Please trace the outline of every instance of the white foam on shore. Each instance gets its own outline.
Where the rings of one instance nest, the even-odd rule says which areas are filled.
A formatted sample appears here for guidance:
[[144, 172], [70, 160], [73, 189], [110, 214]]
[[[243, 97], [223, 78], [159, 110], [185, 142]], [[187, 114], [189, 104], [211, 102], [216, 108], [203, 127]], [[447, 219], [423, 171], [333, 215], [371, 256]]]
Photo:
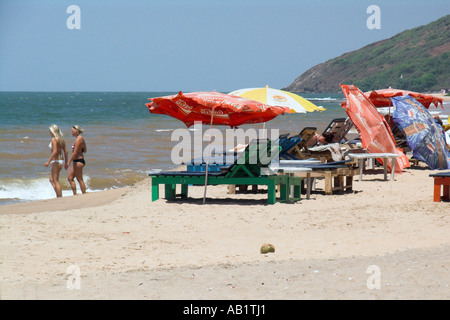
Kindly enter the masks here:
[[[18, 202], [40, 200], [51, 199], [56, 197], [56, 195], [48, 179], [49, 178], [37, 178], [33, 179], [0, 179], [0, 200], [5, 203], [9, 200]], [[73, 194], [71, 189], [67, 190], [66, 181], [64, 183], [61, 179], [60, 183], [63, 189], [62, 192], [63, 197], [72, 196]], [[84, 179], [86, 186], [88, 192], [95, 192], [101, 190], [93, 190], [89, 188], [89, 177], [85, 175]], [[77, 193], [81, 193], [81, 192], [77, 182]]]
[[174, 130], [172, 129], [157, 129], [154, 131], [159, 132], [169, 132]]
[[332, 97], [323, 98], [319, 98], [313, 97], [311, 98], [306, 98], [307, 100], [314, 101], [333, 101], [342, 100], [344, 99], [330, 98]]

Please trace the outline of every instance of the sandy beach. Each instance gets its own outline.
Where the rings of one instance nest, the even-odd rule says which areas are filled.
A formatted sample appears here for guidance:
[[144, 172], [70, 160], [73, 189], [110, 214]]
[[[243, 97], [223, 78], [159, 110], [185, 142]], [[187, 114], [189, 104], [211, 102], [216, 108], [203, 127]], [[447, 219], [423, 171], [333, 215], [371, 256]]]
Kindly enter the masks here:
[[[163, 199], [151, 202], [150, 178], [131, 187], [62, 198], [0, 206], [1, 247], [0, 256], [0, 299], [276, 299], [289, 300], [312, 299], [450, 299], [450, 225], [450, 202], [433, 202], [433, 181], [424, 165], [414, 166], [395, 176], [395, 181], [383, 181], [382, 169], [364, 175], [362, 182], [354, 177], [354, 192], [328, 195], [323, 192], [323, 180], [319, 180], [310, 199], [295, 203], [266, 205], [266, 193], [229, 195], [226, 186], [208, 187], [207, 205], [202, 205], [203, 187], [191, 187], [188, 201], [167, 202]], [[260, 246], [269, 242], [275, 246], [275, 253], [260, 254]]]
[[[429, 175], [450, 171], [450, 153], [443, 152], [445, 142], [450, 152], [449, 1], [285, 1], [257, 1], [242, 3], [226, 1], [79, 1], [73, 2], [0, 0], [0, 66], [0, 300], [129, 300], [146, 301], [153, 316], [178, 319], [186, 315], [214, 317], [209, 314], [195, 314], [193, 306], [267, 305], [267, 316], [282, 320], [301, 313], [300, 302], [315, 300], [450, 300], [450, 202], [447, 185], [439, 202], [434, 183], [449, 181]], [[218, 175], [208, 183], [265, 183], [269, 186], [247, 186], [248, 192], [224, 185], [203, 187], [197, 180], [183, 177], [157, 179], [157, 173], [172, 170], [205, 171], [208, 167]], [[300, 190], [300, 179], [265, 177], [279, 163], [279, 174], [307, 176], [308, 190]], [[166, 184], [182, 181], [175, 193], [159, 185], [159, 200], [152, 188], [152, 178]], [[359, 157], [371, 165], [359, 180]], [[398, 148], [415, 158], [410, 167]], [[73, 175], [85, 181], [73, 188]], [[307, 161], [300, 163], [276, 161], [296, 158]], [[390, 165], [385, 168], [370, 156]], [[261, 252], [270, 244], [274, 252]], [[408, 93], [410, 98], [389, 97]], [[226, 170], [233, 161], [238, 166]]]

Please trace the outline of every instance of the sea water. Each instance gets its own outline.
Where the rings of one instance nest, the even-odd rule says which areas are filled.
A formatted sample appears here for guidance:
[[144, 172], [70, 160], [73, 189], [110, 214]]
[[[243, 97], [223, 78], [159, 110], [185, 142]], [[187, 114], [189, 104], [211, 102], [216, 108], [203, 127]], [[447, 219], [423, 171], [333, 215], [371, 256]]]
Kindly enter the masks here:
[[[151, 97], [168, 95], [176, 92], [0, 92], [0, 205], [26, 201], [54, 198], [55, 194], [49, 182], [50, 168], [43, 166], [50, 156], [49, 143], [51, 139], [48, 128], [52, 124], [57, 124], [63, 132], [70, 156], [70, 147], [76, 139], [71, 134], [71, 126], [78, 125], [84, 129], [83, 136], [89, 149], [85, 155], [86, 163], [83, 173], [88, 192], [124, 187], [148, 178], [148, 173], [154, 170], [168, 170], [176, 167], [171, 158], [171, 151], [178, 141], [172, 141], [171, 136], [174, 130], [187, 127], [181, 122], [168, 116], [151, 114], [146, 105]], [[340, 103], [344, 101], [343, 94], [302, 94], [302, 96], [319, 106], [323, 106], [327, 111], [302, 114], [281, 115], [265, 124], [266, 129], [279, 129], [279, 134], [288, 133], [297, 134], [306, 126], [317, 127], [319, 132], [325, 129], [333, 118], [347, 117]], [[60, 180], [63, 190], [63, 196], [73, 195], [67, 180], [68, 170], [61, 169]], [[242, 125], [243, 130], [250, 128], [262, 129], [264, 124]], [[210, 128], [204, 124], [204, 129]]]

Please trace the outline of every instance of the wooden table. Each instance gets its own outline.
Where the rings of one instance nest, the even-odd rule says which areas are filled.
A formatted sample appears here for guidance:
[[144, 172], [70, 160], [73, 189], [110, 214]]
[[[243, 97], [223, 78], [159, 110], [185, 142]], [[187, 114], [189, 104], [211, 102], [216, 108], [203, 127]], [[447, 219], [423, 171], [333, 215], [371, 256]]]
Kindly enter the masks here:
[[433, 201], [436, 202], [440, 202], [441, 200], [441, 185], [443, 190], [443, 195], [442, 199], [446, 201], [450, 201], [450, 171], [448, 172], [441, 172], [434, 174], [430, 174], [430, 176], [434, 178], [434, 192]]
[[359, 165], [360, 171], [359, 182], [360, 180], [361, 182], [364, 169], [364, 161], [367, 159], [375, 159], [380, 158], [384, 159], [383, 163], [384, 167], [384, 180], [387, 180], [387, 167], [389, 159], [391, 160], [391, 176], [390, 180], [393, 181], [394, 179], [396, 158], [400, 156], [398, 154], [390, 153], [350, 153], [349, 152], [348, 157], [359, 160]]

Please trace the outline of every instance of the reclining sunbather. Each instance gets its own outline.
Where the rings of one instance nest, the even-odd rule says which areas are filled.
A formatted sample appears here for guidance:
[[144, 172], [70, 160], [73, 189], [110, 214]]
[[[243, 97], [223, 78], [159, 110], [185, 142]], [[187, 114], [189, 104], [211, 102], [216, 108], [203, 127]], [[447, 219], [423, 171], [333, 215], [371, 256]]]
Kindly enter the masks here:
[[322, 134], [316, 133], [315, 136], [310, 139], [306, 145], [308, 147], [313, 147], [319, 145], [325, 145], [331, 143], [333, 140], [334, 135], [331, 133], [326, 132]]

